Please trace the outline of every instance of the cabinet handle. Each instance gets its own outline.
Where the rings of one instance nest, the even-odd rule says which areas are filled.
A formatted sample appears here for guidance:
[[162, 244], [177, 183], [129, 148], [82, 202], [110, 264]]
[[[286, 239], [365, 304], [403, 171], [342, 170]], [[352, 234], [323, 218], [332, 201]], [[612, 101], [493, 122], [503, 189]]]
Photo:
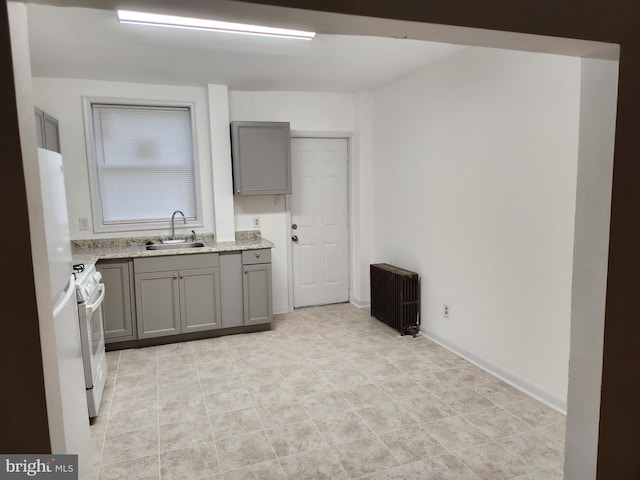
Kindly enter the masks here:
[[249, 273], [248, 272], [248, 269], [247, 268], [243, 268], [244, 275], [245, 274]]
[[260, 253], [256, 253], [255, 256], [256, 258], [260, 258]]
[[173, 277], [174, 279], [178, 279], [178, 274], [176, 273], [174, 273]]
[[179, 274], [180, 279], [183, 279], [184, 278], [184, 274], [182, 273]]

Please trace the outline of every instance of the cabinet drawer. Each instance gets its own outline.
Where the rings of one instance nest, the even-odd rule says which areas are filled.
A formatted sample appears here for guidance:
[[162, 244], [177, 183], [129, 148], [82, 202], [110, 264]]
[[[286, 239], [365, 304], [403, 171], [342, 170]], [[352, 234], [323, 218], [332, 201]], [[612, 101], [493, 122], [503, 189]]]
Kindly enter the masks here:
[[135, 273], [140, 273], [166, 271], [201, 268], [219, 267], [219, 253], [204, 253], [200, 254], [173, 255], [138, 258], [134, 258], [134, 269]]
[[242, 252], [242, 261], [243, 265], [254, 264], [271, 263], [271, 249], [260, 249], [258, 250], [247, 250]]

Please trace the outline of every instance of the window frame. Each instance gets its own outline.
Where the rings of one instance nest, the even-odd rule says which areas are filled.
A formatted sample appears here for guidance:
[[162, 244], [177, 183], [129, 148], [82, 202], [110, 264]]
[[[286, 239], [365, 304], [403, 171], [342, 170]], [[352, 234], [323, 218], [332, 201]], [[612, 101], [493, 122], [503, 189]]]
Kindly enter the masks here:
[[196, 119], [196, 103], [190, 101], [156, 100], [130, 98], [83, 96], [82, 100], [86, 149], [93, 231], [95, 233], [111, 233], [141, 231], [156, 231], [169, 230], [171, 222], [171, 211], [167, 215], [166, 220], [112, 223], [105, 224], [99, 195], [98, 176], [95, 151], [95, 140], [93, 122], [92, 105], [96, 104], [133, 107], [176, 107], [189, 108], [191, 120], [195, 206], [195, 219], [187, 221], [186, 225], [180, 223], [180, 228], [203, 228], [202, 200], [201, 191], [201, 173], [198, 149]]

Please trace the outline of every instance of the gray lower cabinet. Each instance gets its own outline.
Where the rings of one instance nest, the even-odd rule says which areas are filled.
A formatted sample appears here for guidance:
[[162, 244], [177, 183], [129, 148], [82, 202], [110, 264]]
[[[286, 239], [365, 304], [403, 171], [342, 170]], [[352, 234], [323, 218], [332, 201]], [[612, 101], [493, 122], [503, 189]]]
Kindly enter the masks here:
[[139, 339], [158, 337], [220, 328], [220, 276], [218, 264], [218, 254], [200, 254], [202, 255], [168, 256], [134, 259], [135, 279], [136, 313]]
[[223, 328], [236, 327], [240, 327], [244, 325], [244, 312], [242, 260], [242, 256], [241, 252], [220, 253], [221, 296], [221, 322]]
[[204, 268], [198, 269], [181, 270], [179, 274], [180, 282], [181, 316], [181, 333], [209, 330], [220, 327], [220, 275], [219, 268]]
[[180, 334], [180, 291], [177, 272], [166, 272], [161, 272], [135, 274], [135, 281], [136, 305], [138, 330], [138, 338], [142, 339], [168, 335]]
[[105, 342], [110, 343], [137, 339], [136, 334], [133, 303], [133, 269], [131, 260], [102, 260], [95, 266], [101, 274], [105, 288], [105, 298], [103, 304], [103, 312], [105, 335]]
[[256, 325], [260, 324], [271, 323], [272, 319], [272, 293], [271, 264], [270, 249], [252, 250], [243, 252], [243, 295], [244, 317], [244, 325]]

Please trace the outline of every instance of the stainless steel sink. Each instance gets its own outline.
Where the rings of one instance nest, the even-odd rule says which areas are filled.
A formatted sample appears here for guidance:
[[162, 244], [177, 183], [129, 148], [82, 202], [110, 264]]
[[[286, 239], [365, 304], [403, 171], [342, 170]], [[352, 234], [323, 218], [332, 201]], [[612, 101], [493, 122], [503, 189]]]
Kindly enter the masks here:
[[158, 244], [144, 245], [142, 250], [165, 250], [188, 249], [192, 249], [205, 247], [205, 244], [201, 242], [185, 242], [183, 243], [172, 243]]

